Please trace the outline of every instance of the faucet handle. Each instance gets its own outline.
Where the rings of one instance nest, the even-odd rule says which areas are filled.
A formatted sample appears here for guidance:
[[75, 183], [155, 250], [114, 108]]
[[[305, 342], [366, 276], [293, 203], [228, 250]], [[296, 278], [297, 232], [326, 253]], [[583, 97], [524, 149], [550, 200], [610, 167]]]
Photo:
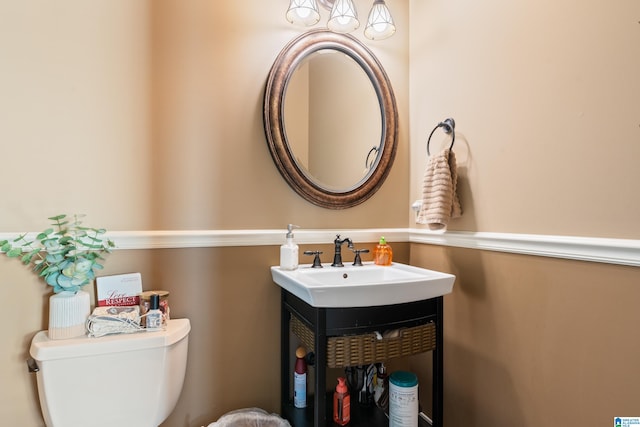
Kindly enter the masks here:
[[313, 262], [312, 268], [323, 268], [319, 255], [323, 253], [322, 251], [304, 251], [303, 253], [306, 255], [313, 255], [315, 256]]
[[355, 256], [354, 261], [352, 265], [355, 266], [363, 266], [360, 254], [363, 253], [368, 253], [371, 251], [368, 249], [351, 249], [355, 254]]

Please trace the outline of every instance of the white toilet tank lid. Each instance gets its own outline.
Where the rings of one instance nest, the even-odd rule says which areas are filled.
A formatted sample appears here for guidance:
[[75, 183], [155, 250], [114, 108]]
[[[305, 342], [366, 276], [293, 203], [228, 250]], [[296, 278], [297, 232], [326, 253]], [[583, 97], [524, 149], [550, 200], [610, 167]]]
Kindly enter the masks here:
[[170, 346], [187, 337], [190, 331], [190, 319], [172, 319], [167, 322], [167, 326], [165, 330], [154, 332], [143, 331], [134, 333], [111, 335], [95, 338], [84, 336], [78, 338], [50, 340], [46, 331], [41, 331], [36, 334], [31, 343], [30, 352], [31, 357], [38, 361], [43, 361], [91, 356], [101, 354], [133, 351]]

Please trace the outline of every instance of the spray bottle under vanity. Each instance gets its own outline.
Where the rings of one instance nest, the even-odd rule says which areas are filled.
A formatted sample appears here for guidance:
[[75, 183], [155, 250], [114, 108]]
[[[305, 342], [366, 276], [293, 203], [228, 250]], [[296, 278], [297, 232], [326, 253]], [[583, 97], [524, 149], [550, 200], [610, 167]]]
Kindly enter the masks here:
[[307, 405], [306, 399], [307, 385], [307, 366], [305, 358], [306, 354], [306, 351], [304, 347], [298, 347], [296, 351], [296, 359], [294, 373], [294, 406], [297, 408], [305, 408]]

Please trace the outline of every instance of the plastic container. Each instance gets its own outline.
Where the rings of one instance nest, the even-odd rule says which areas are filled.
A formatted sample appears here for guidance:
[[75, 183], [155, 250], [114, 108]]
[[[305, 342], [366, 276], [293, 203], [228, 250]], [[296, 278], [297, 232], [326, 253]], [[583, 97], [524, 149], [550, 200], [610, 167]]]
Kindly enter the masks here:
[[379, 243], [374, 249], [374, 262], [376, 265], [387, 266], [391, 266], [392, 262], [393, 255], [391, 246], [387, 243], [384, 236], [380, 238]]
[[337, 378], [338, 384], [335, 390], [333, 400], [333, 421], [342, 426], [346, 425], [350, 420], [350, 397], [346, 383], [346, 379], [342, 377]]
[[419, 405], [418, 398], [418, 380], [416, 375], [410, 372], [402, 371], [395, 371], [389, 378], [389, 427], [414, 427], [418, 426]]
[[296, 351], [296, 359], [294, 377], [294, 406], [297, 408], [306, 408], [307, 375], [307, 367], [305, 359], [306, 351], [304, 347], [298, 347]]
[[294, 270], [298, 268], [299, 258], [299, 248], [297, 244], [293, 241], [293, 228], [300, 228], [297, 226], [292, 224], [288, 224], [288, 231], [286, 235], [286, 243], [280, 247], [280, 268], [284, 270]]

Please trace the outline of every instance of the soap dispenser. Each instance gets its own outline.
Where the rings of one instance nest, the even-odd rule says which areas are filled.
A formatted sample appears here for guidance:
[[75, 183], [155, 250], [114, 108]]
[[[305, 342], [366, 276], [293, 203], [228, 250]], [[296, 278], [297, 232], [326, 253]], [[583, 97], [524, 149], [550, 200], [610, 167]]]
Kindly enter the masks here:
[[387, 243], [384, 236], [380, 238], [379, 243], [374, 249], [374, 261], [375, 265], [388, 266], [392, 264], [392, 259], [393, 255], [391, 246]]
[[338, 384], [335, 390], [333, 400], [333, 421], [339, 425], [344, 426], [349, 423], [351, 410], [350, 405], [350, 395], [346, 384], [346, 380], [343, 376], [338, 378]]
[[293, 229], [300, 227], [292, 224], [288, 224], [288, 231], [286, 235], [286, 243], [280, 247], [280, 268], [284, 270], [294, 270], [298, 268], [299, 248], [297, 244], [293, 240]]

